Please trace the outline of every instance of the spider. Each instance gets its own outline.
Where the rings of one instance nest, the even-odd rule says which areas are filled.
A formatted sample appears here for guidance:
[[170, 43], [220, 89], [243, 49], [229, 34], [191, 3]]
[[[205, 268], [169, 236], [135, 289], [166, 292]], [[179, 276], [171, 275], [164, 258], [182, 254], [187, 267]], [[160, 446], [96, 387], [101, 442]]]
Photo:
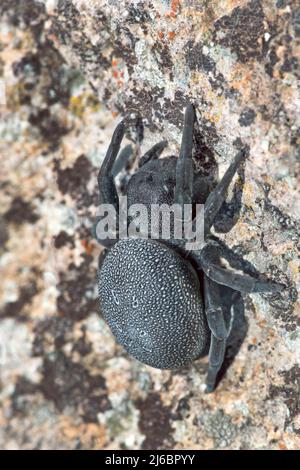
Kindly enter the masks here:
[[[225, 256], [223, 248], [211, 235], [210, 230], [225, 198], [227, 190], [240, 165], [245, 161], [246, 150], [240, 150], [217, 185], [210, 192], [210, 185], [206, 178], [195, 173], [192, 157], [195, 110], [190, 103], [186, 108], [180, 154], [178, 158], [173, 156], [158, 159], [167, 144], [165, 140], [153, 146], [139, 161], [139, 168], [130, 178], [127, 188], [128, 206], [139, 202], [149, 207], [153, 204], [189, 204], [198, 202], [204, 204], [204, 227], [205, 241], [199, 249], [187, 251], [183, 241], [158, 239], [133, 238], [109, 240], [98, 239], [107, 249], [99, 264], [98, 281], [101, 311], [117, 341], [138, 361], [159, 369], [176, 369], [186, 365], [208, 353], [209, 361], [205, 389], [206, 393], [215, 390], [217, 377], [224, 359], [228, 330], [222, 307], [221, 286], [227, 286], [236, 291], [243, 293], [280, 292], [285, 286], [274, 282], [261, 280], [222, 266], [221, 259]], [[124, 166], [124, 151], [117, 158], [127, 123], [123, 120], [116, 128], [98, 176], [100, 204], [111, 204], [119, 211], [119, 201], [114, 178]]]

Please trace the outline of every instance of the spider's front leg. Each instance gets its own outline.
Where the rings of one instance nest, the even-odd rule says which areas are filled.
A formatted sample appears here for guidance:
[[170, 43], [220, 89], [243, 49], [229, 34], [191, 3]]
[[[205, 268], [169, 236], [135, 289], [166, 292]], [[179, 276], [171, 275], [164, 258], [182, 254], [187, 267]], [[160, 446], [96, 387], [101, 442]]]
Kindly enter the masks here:
[[176, 167], [176, 182], [174, 199], [174, 203], [180, 204], [183, 208], [185, 204], [191, 204], [193, 196], [193, 188], [194, 172], [192, 156], [193, 144], [193, 137], [195, 118], [195, 113], [193, 105], [189, 104], [186, 109], [185, 114], [183, 132], [180, 153]]
[[133, 154], [133, 149], [131, 144], [127, 144], [121, 151], [113, 166], [112, 171], [112, 175], [114, 178], [126, 167], [130, 160]]
[[98, 177], [98, 184], [100, 196], [100, 204], [113, 204], [118, 213], [119, 207], [119, 200], [114, 180], [113, 169], [117, 156], [119, 152], [121, 143], [125, 133], [125, 124], [124, 120], [119, 123], [114, 132], [108, 149], [102, 165], [99, 172]]
[[150, 161], [158, 159], [161, 154], [166, 147], [167, 147], [168, 143], [165, 139], [156, 144], [152, 147], [140, 158], [139, 163], [139, 168], [140, 168], [144, 165]]
[[[119, 123], [114, 132], [108, 149], [98, 175], [98, 184], [100, 196], [99, 201], [100, 204], [108, 204], [113, 206], [116, 212], [117, 218], [119, 214], [119, 199], [114, 179], [114, 177], [124, 164], [125, 157], [128, 158], [128, 154], [121, 152], [120, 155], [120, 162], [117, 158], [120, 148], [121, 143], [125, 133], [125, 123], [124, 120]], [[109, 237], [104, 239], [97, 236], [97, 228], [98, 224], [102, 219], [102, 217], [97, 217], [94, 224], [93, 230], [93, 234], [99, 243], [108, 248], [114, 245], [117, 240]]]

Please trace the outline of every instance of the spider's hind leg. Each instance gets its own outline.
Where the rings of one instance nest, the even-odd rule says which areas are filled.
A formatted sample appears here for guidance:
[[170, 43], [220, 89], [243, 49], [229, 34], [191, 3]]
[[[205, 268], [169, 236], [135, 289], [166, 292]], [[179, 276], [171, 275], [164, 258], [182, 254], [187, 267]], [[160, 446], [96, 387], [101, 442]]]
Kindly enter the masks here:
[[220, 297], [219, 286], [208, 278], [207, 276], [204, 276], [205, 309], [209, 328], [211, 332], [211, 339], [209, 351], [209, 364], [206, 381], [206, 393], [212, 392], [215, 388], [216, 380], [219, 372], [224, 360], [228, 332], [226, 328], [223, 312], [221, 306], [221, 301]]
[[268, 292], [275, 293], [280, 292], [286, 287], [282, 284], [271, 281], [257, 279], [245, 273], [240, 273], [232, 269], [228, 269], [221, 266], [221, 257], [226, 258], [222, 248], [216, 241], [210, 240], [205, 244], [200, 253], [200, 262], [201, 268], [210, 279], [219, 284], [227, 286], [237, 291], [244, 293], [257, 293]]

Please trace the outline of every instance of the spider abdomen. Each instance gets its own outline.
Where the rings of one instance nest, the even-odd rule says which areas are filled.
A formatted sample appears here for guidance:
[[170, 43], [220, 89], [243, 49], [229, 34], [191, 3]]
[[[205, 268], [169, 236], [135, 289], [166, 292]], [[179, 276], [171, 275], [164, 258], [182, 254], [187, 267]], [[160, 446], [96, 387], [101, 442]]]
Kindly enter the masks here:
[[99, 288], [101, 311], [117, 340], [131, 355], [141, 362], [160, 369], [171, 369], [180, 367], [192, 361], [205, 353], [210, 336], [201, 299], [199, 281], [190, 264], [174, 251], [159, 242], [142, 239], [126, 239], [118, 242], [107, 255], [99, 273]]

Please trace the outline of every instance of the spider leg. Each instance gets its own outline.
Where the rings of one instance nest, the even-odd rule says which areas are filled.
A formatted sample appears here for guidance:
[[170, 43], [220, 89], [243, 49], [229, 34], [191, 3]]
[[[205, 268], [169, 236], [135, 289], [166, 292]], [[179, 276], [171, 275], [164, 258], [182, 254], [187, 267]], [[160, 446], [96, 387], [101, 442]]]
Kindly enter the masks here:
[[139, 168], [141, 167], [150, 161], [158, 159], [162, 152], [167, 146], [168, 144], [166, 140], [163, 140], [156, 144], [152, 147], [140, 158], [139, 163]]
[[[125, 133], [125, 123], [124, 120], [119, 123], [114, 132], [108, 149], [98, 175], [98, 184], [100, 196], [99, 201], [100, 204], [109, 204], [114, 206], [117, 217], [119, 213], [119, 199], [114, 180], [114, 171], [116, 159], [120, 148], [121, 142]], [[113, 238], [108, 238], [104, 239], [97, 237], [97, 226], [102, 217], [97, 217], [93, 226], [92, 233], [99, 243], [108, 248], [112, 246], [117, 240]]]
[[129, 145], [125, 146], [121, 151], [113, 166], [112, 171], [112, 176], [115, 177], [125, 168], [133, 154], [133, 149], [130, 143]]
[[193, 105], [189, 104], [186, 109], [185, 114], [183, 132], [180, 153], [177, 163], [176, 170], [176, 183], [175, 188], [174, 203], [180, 204], [182, 206], [185, 204], [191, 204], [193, 196], [193, 173], [194, 173], [192, 157], [193, 139], [194, 124], [195, 118], [195, 113]]
[[103, 248], [105, 249], [102, 249], [99, 255], [98, 260], [98, 270], [100, 270], [104, 261], [109, 250], [107, 248]]
[[225, 199], [226, 193], [229, 186], [236, 172], [243, 161], [246, 155], [245, 150], [240, 150], [236, 155], [221, 180], [209, 195], [205, 203], [204, 210], [205, 232], [207, 233], [210, 229], [213, 224], [215, 218]]
[[114, 181], [113, 172], [113, 168], [120, 148], [121, 142], [125, 133], [125, 125], [124, 121], [121, 121], [116, 128], [113, 134], [111, 141], [102, 165], [99, 172], [98, 177], [98, 183], [100, 195], [100, 204], [113, 204], [117, 212], [119, 208], [119, 200], [116, 188]]
[[206, 276], [204, 276], [204, 286], [205, 308], [208, 323], [211, 333], [211, 339], [209, 351], [209, 364], [206, 381], [206, 393], [210, 393], [214, 390], [218, 373], [223, 363], [225, 354], [226, 345], [226, 341], [228, 334], [225, 324], [223, 313], [221, 306], [220, 294], [218, 285], [211, 280]]
[[222, 365], [224, 360], [226, 344], [226, 340], [221, 340], [217, 338], [212, 334], [211, 337], [211, 341], [209, 353], [209, 366], [207, 374], [206, 382], [206, 386], [205, 393], [210, 393], [214, 391], [217, 376], [220, 369]]
[[220, 258], [224, 256], [222, 252], [222, 248], [216, 241], [209, 241], [202, 249], [200, 253], [200, 265], [206, 276], [215, 282], [229, 287], [240, 292], [247, 293], [251, 293], [272, 292], [274, 293], [282, 291], [285, 287], [284, 285], [270, 281], [262, 281], [251, 276], [245, 273], [241, 274], [232, 269], [227, 269], [220, 266]]

